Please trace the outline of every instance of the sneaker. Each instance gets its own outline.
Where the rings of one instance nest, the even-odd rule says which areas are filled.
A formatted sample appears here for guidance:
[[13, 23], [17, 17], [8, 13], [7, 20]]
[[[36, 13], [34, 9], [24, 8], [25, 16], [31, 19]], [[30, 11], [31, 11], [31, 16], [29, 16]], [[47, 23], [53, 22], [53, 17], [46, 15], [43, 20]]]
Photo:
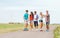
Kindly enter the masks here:
[[41, 28], [40, 31], [43, 31]]
[[39, 31], [39, 29], [36, 29], [36, 31]]
[[46, 32], [49, 32], [49, 30], [46, 30]]
[[24, 28], [23, 32], [24, 31], [28, 31], [28, 28]]
[[44, 30], [39, 30], [42, 31]]

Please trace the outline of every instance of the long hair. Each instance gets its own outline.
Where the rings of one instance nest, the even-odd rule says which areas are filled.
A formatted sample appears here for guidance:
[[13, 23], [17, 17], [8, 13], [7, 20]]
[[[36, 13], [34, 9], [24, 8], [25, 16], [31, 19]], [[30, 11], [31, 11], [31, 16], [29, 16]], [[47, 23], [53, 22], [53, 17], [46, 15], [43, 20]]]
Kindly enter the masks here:
[[31, 16], [32, 15], [34, 19], [34, 15], [32, 11], [30, 15]]

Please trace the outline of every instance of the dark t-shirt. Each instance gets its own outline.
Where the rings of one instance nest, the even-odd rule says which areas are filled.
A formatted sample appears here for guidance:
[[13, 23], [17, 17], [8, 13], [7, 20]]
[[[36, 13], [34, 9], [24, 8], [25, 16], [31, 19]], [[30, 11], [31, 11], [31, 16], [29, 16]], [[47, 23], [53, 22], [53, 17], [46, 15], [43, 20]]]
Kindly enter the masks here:
[[49, 13], [46, 17], [46, 22], [50, 22], [50, 16]]

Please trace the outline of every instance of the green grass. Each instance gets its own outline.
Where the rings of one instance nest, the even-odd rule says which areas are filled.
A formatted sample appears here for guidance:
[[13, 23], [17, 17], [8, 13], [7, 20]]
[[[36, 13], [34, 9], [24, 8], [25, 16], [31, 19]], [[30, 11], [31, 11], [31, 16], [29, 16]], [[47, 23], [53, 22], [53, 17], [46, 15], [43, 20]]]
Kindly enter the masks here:
[[60, 24], [54, 31], [54, 38], [60, 38]]
[[[22, 30], [24, 28], [24, 24], [0, 24], [0, 34], [3, 33], [10, 32], [19, 31], [17, 30]], [[56, 24], [52, 24], [50, 25], [58, 26], [54, 31], [54, 38], [60, 38], [60, 25], [59, 24], [55, 25]], [[29, 28], [29, 27], [28, 26], [28, 28]]]
[[0, 24], [0, 33], [11, 32], [19, 30], [22, 30], [24, 28], [24, 24]]
[[11, 28], [22, 28], [23, 26], [23, 24], [0, 24], [0, 29], [4, 29]]

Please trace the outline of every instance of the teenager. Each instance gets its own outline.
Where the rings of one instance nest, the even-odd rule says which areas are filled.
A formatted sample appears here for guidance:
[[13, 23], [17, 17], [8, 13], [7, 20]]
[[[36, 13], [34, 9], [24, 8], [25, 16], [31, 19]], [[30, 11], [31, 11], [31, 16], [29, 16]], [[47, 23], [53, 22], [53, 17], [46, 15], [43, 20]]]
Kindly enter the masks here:
[[49, 27], [50, 21], [50, 16], [48, 12], [48, 10], [46, 10], [46, 19], [45, 17], [46, 23], [46, 28], [47, 30], [45, 31], [49, 31]]
[[42, 12], [40, 12], [39, 21], [40, 27], [40, 31], [44, 31], [42, 30], [43, 24], [43, 16]]
[[24, 28], [25, 26], [24, 31], [28, 31], [27, 26], [28, 28], [28, 10], [26, 10], [26, 13], [24, 15], [24, 23], [25, 21]]
[[33, 25], [34, 15], [32, 11], [29, 17], [30, 23], [30, 30], [34, 29], [33, 28]]
[[38, 29], [38, 16], [36, 11], [34, 11], [34, 26], [37, 31]]

